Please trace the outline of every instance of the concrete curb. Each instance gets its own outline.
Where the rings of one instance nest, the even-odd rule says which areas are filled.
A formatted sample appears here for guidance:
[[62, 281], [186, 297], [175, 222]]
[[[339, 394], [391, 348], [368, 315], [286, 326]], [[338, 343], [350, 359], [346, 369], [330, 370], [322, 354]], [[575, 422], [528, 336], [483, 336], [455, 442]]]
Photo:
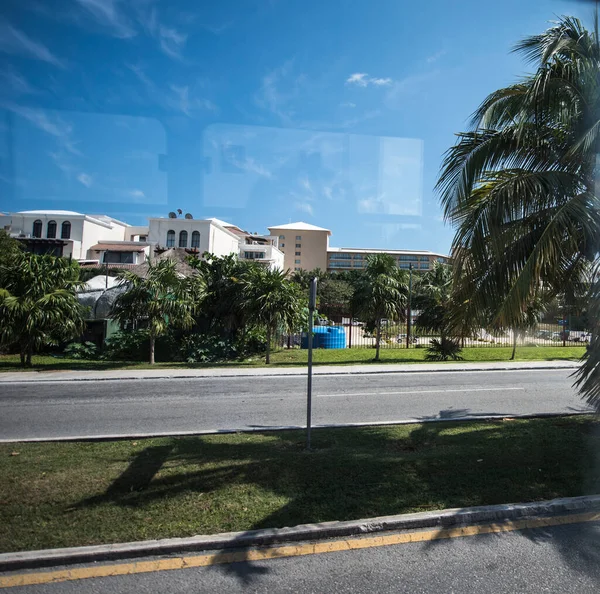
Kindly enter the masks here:
[[[140, 375], [103, 377], [99, 375], [87, 377], [67, 377], [53, 378], [51, 372], [13, 372], [9, 379], [4, 379], [0, 372], [0, 384], [47, 383], [80, 382], [161, 380], [178, 379], [196, 379], [272, 377], [293, 377], [306, 375], [306, 367], [266, 369], [264, 373], [262, 368], [252, 370], [234, 370], [237, 372], [226, 371], [222, 373], [173, 374], [155, 375], [148, 376]], [[317, 365], [313, 370], [313, 375], [318, 376], [385, 374], [472, 372], [517, 371], [570, 369], [579, 369], [580, 362], [572, 361], [552, 365], [546, 364], [522, 366], [506, 364], [501, 365], [479, 364], [468, 366], [452, 363], [439, 365], [434, 363], [424, 364], [405, 364], [407, 368], [381, 369], [371, 369], [366, 365], [358, 366], [354, 365], [342, 366], [338, 369], [332, 369], [320, 370]], [[78, 373], [76, 372], [55, 372], [59, 373]], [[42, 377], [35, 374], [46, 374]]]
[[6, 571], [122, 559], [130, 559], [135, 557], [165, 555], [185, 552], [245, 548], [308, 540], [314, 540], [391, 531], [433, 528], [444, 528], [490, 522], [504, 522], [524, 518], [543, 517], [588, 511], [600, 510], [600, 495], [556, 499], [531, 503], [511, 504], [449, 509], [438, 511], [388, 516], [341, 522], [327, 522], [274, 529], [256, 530], [208, 535], [105, 545], [0, 554], [0, 571]]
[[[274, 431], [305, 430], [307, 426], [301, 425], [287, 425], [280, 426], [212, 429], [195, 431], [121, 434], [109, 434], [94, 436], [77, 436], [13, 439], [0, 439], [0, 444], [20, 443], [69, 442], [76, 442], [81, 441], [88, 442], [173, 437], [189, 437], [207, 435], [245, 433], [258, 433]], [[594, 414], [594, 409], [584, 411], [488, 415], [441, 418], [415, 418], [398, 420], [312, 425], [312, 429], [338, 429], [398, 425], [446, 422], [471, 422], [494, 421], [505, 419], [522, 419], [564, 417]]]

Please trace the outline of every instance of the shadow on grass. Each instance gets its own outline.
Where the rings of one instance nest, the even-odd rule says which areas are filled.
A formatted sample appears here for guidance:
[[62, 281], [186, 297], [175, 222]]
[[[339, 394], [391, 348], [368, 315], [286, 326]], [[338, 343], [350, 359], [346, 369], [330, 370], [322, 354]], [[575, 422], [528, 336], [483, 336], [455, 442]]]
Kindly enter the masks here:
[[[226, 508], [228, 526], [243, 523], [242, 505], [252, 505], [244, 498], [248, 488], [260, 498], [273, 496], [288, 503], [253, 520], [251, 528], [257, 529], [336, 520], [346, 520], [426, 510], [540, 500], [594, 493], [600, 486], [593, 442], [598, 441], [594, 423], [588, 419], [578, 418], [567, 422], [563, 419], [454, 424], [446, 422], [428, 423], [414, 427], [368, 427], [357, 430], [339, 429], [316, 430], [313, 435], [314, 450], [304, 450], [304, 433], [290, 431], [233, 437], [225, 440], [215, 436], [171, 439], [168, 446], [149, 447], [136, 455], [124, 473], [102, 495], [80, 502], [79, 507], [88, 508], [109, 502], [124, 507], [143, 508], [157, 502], [171, 501], [177, 514], [178, 500], [198, 497], [198, 514], [211, 513], [211, 505], [203, 507], [207, 495]], [[248, 561], [242, 564], [223, 565], [220, 570], [234, 573], [245, 585], [264, 570]], [[169, 472], [160, 473], [161, 466], [169, 462]], [[239, 560], [246, 558], [242, 547]]]
[[[520, 530], [516, 533], [510, 532], [489, 533], [488, 538], [525, 538], [536, 544], [549, 544], [557, 551], [568, 566], [576, 572], [600, 580], [600, 523], [596, 521]], [[561, 497], [595, 494], [600, 493], [600, 422], [585, 422], [586, 430], [581, 433], [578, 443], [572, 442], [579, 454], [573, 461], [576, 465], [576, 471], [572, 476], [577, 482], [577, 488], [571, 493], [558, 491], [545, 496], [525, 499], [514, 497], [507, 491], [503, 503], [516, 503]], [[553, 464], [549, 456], [554, 453], [548, 450], [539, 461], [543, 467], [537, 470], [542, 473], [548, 473], [554, 465], [555, 471], [563, 464], [557, 459]], [[422, 544], [424, 550], [440, 546], [452, 546], [454, 539], [434, 538]], [[545, 423], [547, 429], [553, 432], [553, 428], [567, 425], [569, 421], [561, 418], [556, 418]], [[556, 477], [545, 475], [540, 482], [549, 486]], [[419, 431], [430, 429], [424, 433], [426, 439], [434, 425], [425, 425]], [[466, 509], [457, 509], [456, 515], [463, 513]], [[450, 519], [445, 525], [454, 525]], [[446, 528], [442, 525], [440, 532]]]

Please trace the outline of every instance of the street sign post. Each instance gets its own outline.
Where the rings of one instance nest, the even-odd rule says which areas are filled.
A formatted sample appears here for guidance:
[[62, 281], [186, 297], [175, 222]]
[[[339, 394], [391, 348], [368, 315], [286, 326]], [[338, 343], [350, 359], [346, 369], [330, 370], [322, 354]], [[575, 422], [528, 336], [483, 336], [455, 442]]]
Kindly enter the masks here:
[[316, 308], [317, 282], [317, 278], [313, 278], [311, 282], [309, 300], [308, 340], [308, 369], [307, 392], [307, 449], [311, 449], [311, 427], [312, 405], [312, 368], [313, 364], [312, 360], [313, 352], [313, 328], [314, 312]]

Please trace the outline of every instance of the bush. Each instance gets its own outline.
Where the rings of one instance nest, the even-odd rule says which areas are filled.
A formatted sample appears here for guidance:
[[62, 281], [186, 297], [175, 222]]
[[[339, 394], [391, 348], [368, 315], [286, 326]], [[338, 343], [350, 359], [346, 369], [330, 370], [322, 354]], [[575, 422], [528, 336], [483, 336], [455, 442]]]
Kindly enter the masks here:
[[210, 334], [191, 334], [183, 338], [179, 354], [179, 358], [189, 363], [203, 363], [224, 361], [234, 359], [238, 357], [238, 352], [235, 346], [230, 340]]
[[[122, 361], [147, 361], [149, 357], [149, 335], [147, 329], [139, 329], [131, 331], [120, 331], [111, 336], [106, 342], [103, 354], [103, 359]], [[175, 360], [177, 355], [179, 346], [175, 333], [170, 333], [157, 338], [155, 345], [155, 360], [163, 362], [171, 361]]]
[[250, 330], [242, 337], [235, 339], [206, 333], [202, 334], [198, 333], [189, 335], [183, 337], [179, 351], [178, 358], [189, 363], [211, 363], [243, 359], [250, 355], [264, 352], [266, 347], [266, 339], [263, 332], [255, 330]]
[[74, 342], [67, 345], [64, 350], [64, 355], [69, 358], [74, 359], [96, 359], [98, 356], [98, 350], [96, 346], [93, 342], [87, 341], [83, 343]]
[[425, 355], [425, 360], [434, 361], [463, 360], [461, 355], [462, 349], [457, 341], [446, 338], [440, 340], [436, 339], [432, 339]]

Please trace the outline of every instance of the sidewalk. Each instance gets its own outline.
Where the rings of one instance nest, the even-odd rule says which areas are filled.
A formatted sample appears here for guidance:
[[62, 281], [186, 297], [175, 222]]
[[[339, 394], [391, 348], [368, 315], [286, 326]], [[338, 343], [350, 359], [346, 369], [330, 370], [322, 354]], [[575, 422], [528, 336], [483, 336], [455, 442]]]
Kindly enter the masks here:
[[[0, 384], [8, 383], [60, 382], [71, 381], [144, 380], [201, 378], [269, 377], [282, 376], [306, 376], [308, 369], [304, 366], [297, 367], [247, 368], [165, 369], [127, 369], [104, 371], [55, 371], [33, 372], [12, 372], [0, 373]], [[338, 375], [402, 373], [463, 372], [550, 369], [577, 369], [581, 363], [574, 361], [529, 361], [513, 362], [508, 361], [483, 363], [471, 362], [395, 364], [332, 365], [320, 365], [313, 368], [313, 375]]]

